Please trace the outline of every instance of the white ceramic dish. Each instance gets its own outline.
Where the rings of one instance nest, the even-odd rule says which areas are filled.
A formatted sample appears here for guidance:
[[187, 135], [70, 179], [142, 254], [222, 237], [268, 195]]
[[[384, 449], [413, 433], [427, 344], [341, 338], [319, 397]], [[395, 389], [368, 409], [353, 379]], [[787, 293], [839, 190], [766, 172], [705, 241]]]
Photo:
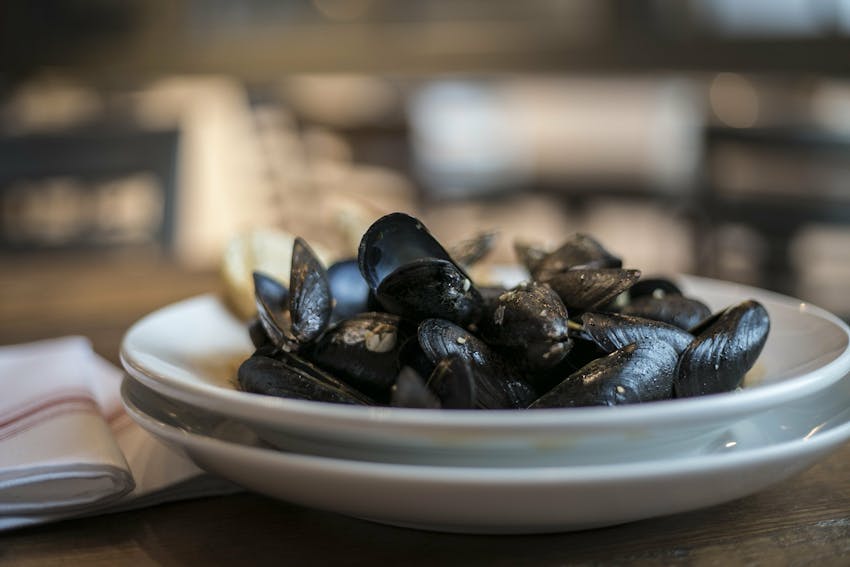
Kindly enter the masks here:
[[140, 320], [125, 334], [121, 355], [125, 368], [133, 377], [162, 394], [218, 414], [248, 422], [280, 447], [317, 454], [384, 461], [444, 464], [504, 465], [565, 464], [575, 451], [604, 450], [627, 446], [639, 451], [644, 444], [672, 443], [686, 448], [712, 439], [708, 434], [745, 417], [815, 393], [833, 384], [850, 369], [850, 336], [846, 325], [828, 312], [787, 297], [750, 287], [684, 276], [680, 282], [686, 292], [707, 302], [714, 310], [751, 297], [763, 303], [770, 314], [772, 327], [764, 350], [740, 392], [630, 406], [521, 411], [443, 411], [345, 406], [248, 394], [235, 389], [235, 368], [252, 350], [245, 327], [214, 296], [202, 296], [168, 306]]
[[245, 427], [237, 422], [177, 405], [129, 379], [124, 381], [122, 396], [128, 412], [143, 428], [186, 453], [201, 467], [252, 490], [290, 502], [380, 522], [432, 530], [477, 533], [533, 533], [587, 529], [702, 508], [746, 496], [799, 473], [850, 438], [850, 378], [845, 378], [804, 403], [794, 402], [739, 422], [729, 430], [728, 437], [697, 456], [583, 467], [478, 468], [391, 464], [343, 460], [282, 452], [263, 448]]

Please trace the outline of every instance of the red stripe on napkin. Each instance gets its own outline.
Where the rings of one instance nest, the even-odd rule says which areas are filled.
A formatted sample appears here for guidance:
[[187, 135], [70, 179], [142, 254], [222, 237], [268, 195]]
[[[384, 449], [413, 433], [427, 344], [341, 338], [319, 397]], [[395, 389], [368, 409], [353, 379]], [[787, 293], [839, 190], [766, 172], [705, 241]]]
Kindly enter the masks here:
[[76, 412], [89, 412], [99, 414], [98, 404], [88, 395], [79, 393], [71, 393], [42, 401], [21, 409], [8, 416], [0, 418], [0, 441], [5, 440], [31, 428], [53, 417], [64, 414]]

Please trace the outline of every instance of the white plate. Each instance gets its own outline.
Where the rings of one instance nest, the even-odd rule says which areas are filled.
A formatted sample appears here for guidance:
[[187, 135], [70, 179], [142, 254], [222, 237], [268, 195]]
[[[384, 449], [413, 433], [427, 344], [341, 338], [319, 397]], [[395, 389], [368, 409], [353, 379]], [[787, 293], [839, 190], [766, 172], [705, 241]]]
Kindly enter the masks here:
[[752, 297], [764, 304], [770, 314], [772, 328], [763, 352], [740, 392], [611, 408], [600, 407], [523, 411], [444, 411], [345, 406], [257, 395], [238, 391], [235, 386], [236, 367], [253, 350], [245, 327], [214, 296], [202, 296], [166, 307], [138, 321], [124, 337], [121, 356], [126, 369], [135, 378], [164, 395], [225, 416], [248, 422], [281, 447], [319, 454], [384, 461], [482, 465], [569, 463], [573, 452], [627, 447], [639, 452], [647, 444], [669, 443], [687, 446], [710, 439], [705, 435], [732, 422], [816, 392], [834, 383], [850, 369], [850, 336], [846, 325], [830, 313], [793, 299], [751, 287], [691, 277], [680, 278], [686, 293], [705, 300], [714, 310]]
[[182, 450], [201, 467], [252, 490], [291, 502], [385, 523], [433, 530], [478, 533], [533, 533], [587, 529], [702, 508], [746, 496], [800, 472], [850, 438], [850, 378], [846, 378], [804, 403], [795, 402], [742, 421], [730, 428], [727, 439], [698, 456], [597, 466], [502, 468], [449, 467], [373, 463], [287, 453], [259, 447], [249, 431], [236, 422], [176, 405], [128, 378], [122, 386], [122, 397], [129, 413], [147, 431]]

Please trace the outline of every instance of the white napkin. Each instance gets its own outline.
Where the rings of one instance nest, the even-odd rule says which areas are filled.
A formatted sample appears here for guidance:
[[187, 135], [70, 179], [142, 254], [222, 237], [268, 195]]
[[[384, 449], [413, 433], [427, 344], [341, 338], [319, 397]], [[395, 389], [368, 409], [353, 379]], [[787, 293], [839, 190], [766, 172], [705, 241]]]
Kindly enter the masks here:
[[185, 457], [158, 441], [134, 423], [124, 412], [119, 393], [122, 372], [94, 353], [88, 340], [82, 337], [67, 337], [22, 345], [0, 347], [0, 530], [77, 516], [89, 515], [150, 505], [166, 501], [236, 491], [233, 485], [206, 474]]

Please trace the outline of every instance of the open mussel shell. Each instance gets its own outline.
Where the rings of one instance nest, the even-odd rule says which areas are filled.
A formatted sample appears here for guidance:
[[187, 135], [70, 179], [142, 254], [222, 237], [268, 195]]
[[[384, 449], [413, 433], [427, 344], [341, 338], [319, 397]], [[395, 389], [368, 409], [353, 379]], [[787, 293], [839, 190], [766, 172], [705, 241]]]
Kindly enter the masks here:
[[710, 309], [702, 301], [676, 294], [665, 294], [663, 295], [644, 295], [633, 299], [619, 311], [623, 314], [636, 316], [664, 322], [686, 330], [690, 329], [710, 315]]
[[331, 324], [348, 318], [360, 313], [375, 310], [370, 308], [370, 288], [360, 272], [357, 258], [337, 261], [328, 268], [327, 275], [333, 300], [333, 308], [331, 318]]
[[684, 351], [691, 343], [694, 337], [690, 333], [675, 326], [662, 322], [644, 318], [612, 313], [584, 313], [581, 318], [583, 329], [583, 334], [594, 341], [600, 348], [609, 353], [624, 347], [629, 344], [642, 341], [662, 341], [671, 345], [678, 354]]
[[664, 342], [641, 342], [628, 345], [602, 358], [596, 359], [572, 374], [532, 404], [530, 408], [545, 408], [591, 406], [598, 405], [611, 406], [657, 400], [670, 398], [678, 356], [673, 347]]
[[521, 360], [521, 366], [531, 369], [539, 369], [550, 368], [558, 364], [570, 350], [572, 342], [569, 338], [568, 315], [566, 307], [555, 292], [547, 285], [534, 282], [527, 282], [500, 294], [496, 299], [487, 303], [485, 311], [478, 325], [481, 336], [487, 343], [508, 350], [514, 360]]
[[358, 260], [361, 273], [385, 310], [415, 320], [420, 320], [429, 317], [440, 317], [463, 324], [473, 323], [480, 314], [482, 299], [468, 275], [451, 257], [419, 220], [402, 213], [393, 213], [377, 220], [367, 231], [361, 240], [358, 253]]
[[472, 286], [471, 281], [456, 265], [448, 261], [433, 259], [421, 259], [400, 267], [383, 279], [375, 293], [376, 298], [387, 311], [416, 321], [431, 317], [437, 317], [463, 324], [475, 322], [480, 316], [483, 301], [478, 291]]
[[427, 409], [437, 409], [441, 407], [441, 403], [439, 399], [427, 386], [425, 382], [422, 378], [416, 371], [409, 367], [403, 367], [399, 373], [391, 390], [390, 405], [394, 407], [420, 408]]
[[418, 330], [419, 341], [423, 352], [438, 366], [444, 359], [456, 357], [470, 366], [475, 385], [475, 407], [488, 409], [525, 407], [536, 397], [536, 393], [514, 368], [506, 363], [499, 355], [480, 339], [461, 327], [443, 319], [427, 319], [420, 324]]
[[314, 339], [322, 333], [329, 323], [332, 309], [332, 297], [326, 270], [316, 255], [303, 239], [297, 237], [294, 242], [290, 278], [290, 313], [292, 324], [292, 332], [298, 342], [304, 344]]
[[400, 317], [392, 314], [375, 312], [366, 312], [342, 321], [322, 335], [313, 345], [310, 351], [310, 358], [318, 365], [344, 380], [356, 388], [379, 399], [386, 399], [398, 373], [399, 352], [406, 337], [400, 327], [402, 322]]
[[[291, 345], [298, 343], [292, 333], [290, 315], [288, 307], [289, 301], [289, 292], [285, 286], [273, 278], [259, 272], [254, 272], [253, 277], [255, 292], [255, 299], [258, 315], [258, 320], [268, 338], [275, 346], [289, 350]], [[255, 340], [255, 346], [259, 346]], [[254, 340], [254, 333], [251, 338]]]
[[731, 391], [741, 385], [747, 371], [751, 369], [765, 344], [770, 326], [768, 313], [760, 303], [749, 300], [725, 310], [711, 318], [708, 325], [696, 327], [699, 333], [691, 344], [682, 354], [679, 361], [674, 389], [676, 397], [686, 397]]
[[603, 268], [601, 269], [576, 269], [564, 271], [554, 275], [545, 281], [558, 295], [569, 311], [592, 311], [607, 304], [637, 281], [640, 276], [640, 271], [633, 269]]
[[237, 376], [240, 387], [248, 392], [287, 398], [345, 404], [372, 405], [372, 400], [338, 380], [320, 371], [306, 361], [295, 359], [283, 352], [284, 357], [282, 360], [260, 355], [250, 357], [240, 365]]
[[546, 281], [555, 275], [568, 270], [583, 268], [584, 269], [618, 268], [622, 267], [622, 260], [609, 252], [594, 238], [586, 234], [578, 233], [573, 235], [562, 244], [559, 248], [548, 254], [535, 264], [532, 273], [535, 280]]

